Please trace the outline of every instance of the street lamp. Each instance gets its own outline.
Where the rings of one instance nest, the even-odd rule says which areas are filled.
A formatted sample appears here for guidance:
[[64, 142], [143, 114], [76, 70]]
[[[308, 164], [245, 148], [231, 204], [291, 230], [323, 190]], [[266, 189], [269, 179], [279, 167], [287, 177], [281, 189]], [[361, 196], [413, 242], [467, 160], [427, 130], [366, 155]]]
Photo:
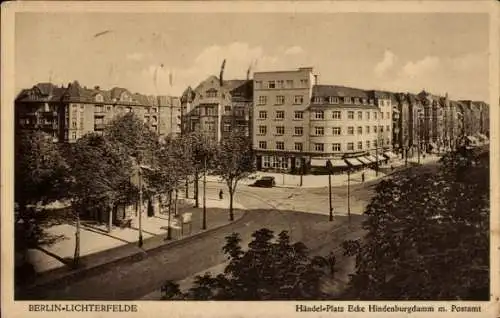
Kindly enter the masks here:
[[332, 174], [333, 166], [330, 160], [327, 160], [326, 165], [326, 167], [328, 171], [329, 192], [329, 221], [333, 221], [333, 216], [332, 197], [332, 191], [331, 178]]

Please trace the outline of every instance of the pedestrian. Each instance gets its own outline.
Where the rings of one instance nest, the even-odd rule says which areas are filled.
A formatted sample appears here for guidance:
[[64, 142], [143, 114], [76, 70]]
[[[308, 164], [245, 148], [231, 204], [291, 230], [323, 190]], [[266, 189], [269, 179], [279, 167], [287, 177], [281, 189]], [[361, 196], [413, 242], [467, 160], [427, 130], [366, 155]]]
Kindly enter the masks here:
[[391, 163], [390, 169], [391, 167], [391, 171], [394, 171], [394, 167]]
[[223, 192], [222, 188], [219, 192], [219, 199], [222, 200], [223, 198]]
[[363, 172], [361, 176], [362, 181], [364, 184], [365, 180], [365, 173]]

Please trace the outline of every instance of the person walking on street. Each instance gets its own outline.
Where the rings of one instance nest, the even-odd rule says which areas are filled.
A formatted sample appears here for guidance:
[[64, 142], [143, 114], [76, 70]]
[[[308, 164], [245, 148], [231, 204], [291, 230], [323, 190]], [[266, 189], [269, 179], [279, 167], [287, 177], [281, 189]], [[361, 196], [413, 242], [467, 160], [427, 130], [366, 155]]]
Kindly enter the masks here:
[[363, 172], [361, 176], [362, 181], [364, 184], [365, 180], [365, 172]]
[[219, 199], [222, 200], [223, 198], [223, 192], [222, 188], [219, 192]]

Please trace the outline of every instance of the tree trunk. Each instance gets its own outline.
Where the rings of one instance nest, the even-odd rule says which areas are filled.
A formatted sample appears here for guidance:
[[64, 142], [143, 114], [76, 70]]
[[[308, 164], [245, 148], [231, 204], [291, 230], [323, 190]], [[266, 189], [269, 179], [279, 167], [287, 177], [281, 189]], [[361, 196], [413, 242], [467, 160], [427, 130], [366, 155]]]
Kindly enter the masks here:
[[178, 215], [177, 205], [178, 199], [178, 189], [175, 189], [174, 207], [174, 217], [177, 217]]
[[113, 203], [110, 203], [109, 206], [109, 213], [108, 218], [109, 216], [108, 223], [108, 233], [111, 233], [112, 229], [113, 214], [113, 210], [114, 206]]
[[233, 203], [233, 199], [234, 193], [232, 189], [230, 187], [229, 189], [230, 202], [229, 209], [229, 221], [234, 221]]
[[188, 199], [189, 197], [189, 182], [188, 178], [186, 178], [185, 185], [185, 198]]
[[199, 208], [199, 174], [197, 170], [195, 171], [194, 186], [194, 191], [195, 207], [198, 208]]
[[80, 221], [79, 212], [77, 211], [75, 216], [76, 218], [76, 223], [75, 242], [75, 246], [73, 262], [74, 267], [78, 267], [79, 263], [80, 255]]

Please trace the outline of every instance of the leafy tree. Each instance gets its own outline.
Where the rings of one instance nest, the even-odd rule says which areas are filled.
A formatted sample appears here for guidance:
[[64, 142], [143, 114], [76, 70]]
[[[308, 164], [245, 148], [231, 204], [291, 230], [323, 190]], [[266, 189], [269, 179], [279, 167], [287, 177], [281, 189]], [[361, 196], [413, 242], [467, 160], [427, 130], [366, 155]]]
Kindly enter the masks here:
[[227, 185], [230, 198], [229, 215], [229, 220], [234, 221], [233, 202], [234, 196], [238, 182], [252, 174], [256, 168], [253, 162], [253, 159], [250, 140], [243, 134], [233, 130], [228, 136], [222, 140], [216, 151], [214, 173], [222, 178]]
[[248, 246], [248, 250], [244, 251], [241, 246], [241, 239], [238, 234], [234, 233], [226, 237], [226, 243], [222, 249], [228, 258], [228, 264], [223, 273], [214, 277], [208, 273], [196, 277], [194, 284], [185, 294], [181, 293], [175, 283], [169, 282], [165, 284], [164, 299], [227, 300], [258, 300], [317, 299], [323, 296], [321, 289], [321, 279], [323, 272], [316, 263], [319, 259], [312, 261], [308, 255], [307, 247], [300, 242], [292, 244], [286, 231], [281, 232], [277, 237], [269, 229], [262, 229], [253, 233], [253, 238]]
[[77, 264], [79, 257], [79, 244], [80, 214], [90, 214], [96, 217], [95, 213], [107, 211], [109, 218], [108, 230], [111, 231], [112, 225], [112, 215], [114, 207], [117, 203], [123, 203], [128, 202], [137, 195], [137, 190], [130, 181], [132, 166], [132, 161], [123, 148], [118, 144], [113, 144], [103, 137], [94, 133], [90, 133], [79, 139], [67, 152], [67, 159], [71, 167], [72, 182], [69, 188], [77, 228], [76, 235], [75, 255], [74, 259]]
[[65, 187], [68, 177], [68, 166], [65, 161], [58, 144], [53, 143], [52, 138], [41, 131], [16, 131], [15, 138], [15, 166], [14, 170], [15, 186], [14, 196], [16, 205], [15, 218], [15, 241], [16, 263], [16, 283], [19, 278], [26, 278], [27, 271], [17, 271], [18, 266], [33, 272], [26, 257], [27, 250], [42, 245], [53, 244], [63, 237], [51, 235], [44, 230], [49, 224], [59, 217], [48, 211], [38, 207], [38, 203], [45, 204], [57, 200], [65, 199]]
[[124, 149], [125, 153], [132, 157], [140, 164], [151, 164], [153, 159], [152, 155], [154, 148], [157, 144], [158, 140], [157, 134], [150, 129], [144, 121], [131, 111], [114, 117], [113, 119], [105, 129], [104, 134], [105, 138], [111, 143], [119, 145]]
[[369, 216], [364, 226], [368, 233], [362, 241], [345, 243], [347, 254], [356, 256], [356, 272], [352, 276], [345, 297], [349, 299], [389, 299], [424, 300], [489, 299], [489, 165], [487, 152], [475, 154], [465, 148], [444, 157], [437, 173], [413, 170], [382, 182], [377, 187], [377, 194], [364, 212]]

